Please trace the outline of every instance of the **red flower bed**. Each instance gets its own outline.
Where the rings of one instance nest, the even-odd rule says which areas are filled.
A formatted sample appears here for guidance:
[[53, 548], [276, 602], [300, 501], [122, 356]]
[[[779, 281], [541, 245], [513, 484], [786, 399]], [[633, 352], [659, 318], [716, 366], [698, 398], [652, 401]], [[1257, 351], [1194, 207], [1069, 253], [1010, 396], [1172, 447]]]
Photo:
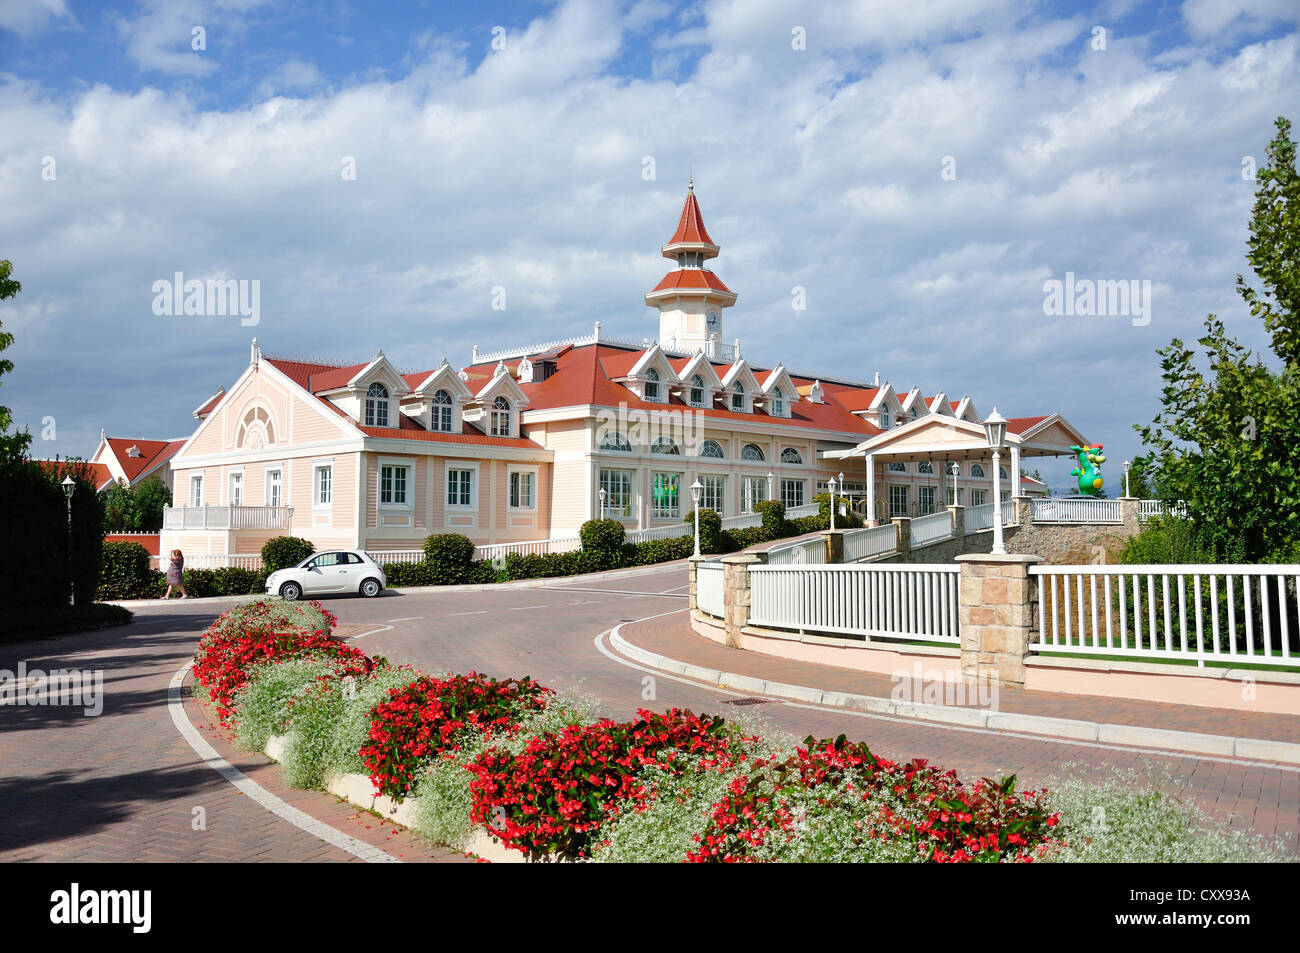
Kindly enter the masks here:
[[[1057, 815], [1048, 815], [1041, 805], [1042, 791], [1016, 795], [1014, 776], [997, 782], [986, 778], [968, 787], [959, 782], [954, 771], [943, 772], [919, 758], [905, 765], [874, 756], [864, 743], [849, 744], [842, 735], [836, 740], [808, 738], [793, 758], [777, 763], [758, 764], [752, 775], [735, 779], [728, 794], [715, 805], [709, 824], [701, 838], [700, 850], [687, 855], [691, 862], [740, 862], [753, 860], [753, 850], [773, 840], [792, 837], [794, 820], [787, 795], [797, 786], [809, 788], [834, 787], [822, 804], [833, 808], [838, 798], [855, 797], [868, 798], [882, 792], [899, 801], [898, 811], [884, 805], [873, 824], [862, 829], [862, 840], [903, 838], [912, 843], [920, 859], [935, 862], [996, 862], [1031, 848], [1040, 852], [1050, 845], [1049, 831], [1057, 822]], [[775, 796], [764, 793], [766, 781], [775, 789]]]
[[494, 748], [482, 753], [468, 769], [477, 776], [471, 783], [472, 820], [494, 831], [506, 845], [526, 853], [561, 853], [567, 856], [586, 856], [590, 843], [590, 832], [627, 802], [640, 803], [651, 793], [637, 774], [650, 765], [674, 772], [681, 771], [680, 760], [669, 752], [704, 754], [707, 762], [730, 763], [731, 740], [722, 717], [699, 718], [690, 712], [673, 709], [663, 715], [640, 709], [636, 722], [616, 723], [608, 719], [531, 739], [525, 751], [518, 757]]
[[277, 662], [303, 658], [334, 659], [340, 676], [370, 674], [383, 660], [372, 659], [359, 649], [345, 644], [320, 630], [309, 634], [280, 632], [268, 625], [250, 627], [236, 637], [205, 638], [200, 642], [193, 667], [194, 676], [208, 691], [217, 708], [221, 723], [228, 726], [228, 719], [234, 714], [233, 701], [235, 693], [248, 682], [247, 670], [254, 664], [270, 661]]
[[424, 676], [404, 688], [391, 690], [390, 700], [377, 706], [371, 711], [370, 743], [362, 747], [359, 752], [379, 793], [400, 798], [410, 791], [417, 778], [419, 768], [445, 750], [455, 750], [457, 735], [470, 725], [489, 733], [512, 730], [523, 710], [542, 708], [552, 691], [527, 678], [500, 681], [473, 672], [465, 676], [452, 676], [446, 679]]

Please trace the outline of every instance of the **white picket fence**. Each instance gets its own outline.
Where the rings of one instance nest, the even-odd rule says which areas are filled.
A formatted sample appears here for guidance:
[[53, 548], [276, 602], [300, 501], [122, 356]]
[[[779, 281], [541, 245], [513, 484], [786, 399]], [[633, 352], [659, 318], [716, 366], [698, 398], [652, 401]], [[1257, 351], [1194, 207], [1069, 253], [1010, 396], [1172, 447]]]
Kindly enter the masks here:
[[387, 563], [412, 564], [422, 562], [424, 558], [424, 553], [422, 549], [416, 550], [367, 551], [367, 555], [380, 565]]
[[[244, 554], [184, 554], [184, 569], [205, 569], [238, 568], [256, 571], [260, 571], [262, 567], [262, 558], [260, 553]], [[150, 555], [150, 567], [166, 572], [169, 562], [169, 556], [160, 557]]]
[[581, 548], [581, 540], [578, 535], [538, 540], [475, 546], [475, 558], [479, 560], [492, 560], [498, 563], [503, 563], [507, 554], [540, 555], [575, 551]]
[[678, 523], [641, 530], [626, 531], [626, 542], [631, 543], [639, 543], [654, 540], [677, 538], [693, 534], [693, 524]]
[[1300, 668], [1300, 565], [1163, 565], [1034, 566], [1028, 571], [1037, 582], [1038, 630], [1032, 649], [1037, 652], [1194, 659], [1200, 667], [1207, 660], [1249, 661]]
[[915, 547], [947, 539], [952, 536], [953, 529], [951, 514], [945, 510], [911, 520], [911, 545]]
[[1049, 498], [1032, 500], [1032, 520], [1036, 523], [1122, 523], [1120, 504], [1119, 500], [1094, 499], [1086, 497], [1068, 498]]
[[820, 504], [816, 503], [809, 503], [787, 509], [785, 515], [787, 519], [791, 520], [819, 515], [820, 511]]
[[767, 551], [767, 564], [772, 565], [809, 565], [824, 564], [826, 560], [826, 545], [824, 537], [818, 536], [811, 539], [784, 546], [778, 547]]
[[844, 557], [846, 563], [854, 562], [864, 559], [894, 552], [897, 548], [897, 524], [890, 523], [876, 527], [850, 530], [843, 534]]
[[722, 529], [748, 529], [752, 526], [763, 526], [763, 515], [760, 513], [742, 513], [738, 516], [728, 516], [723, 518], [722, 523]]
[[758, 565], [749, 566], [751, 593], [750, 623], [754, 625], [808, 632], [840, 633], [873, 638], [889, 638], [946, 643], [959, 643], [958, 565], [857, 564], [788, 566]]
[[1142, 499], [1139, 506], [1139, 521], [1144, 522], [1149, 519], [1166, 515], [1166, 509], [1171, 516], [1185, 517], [1187, 512], [1185, 503], [1180, 501], [1167, 508], [1161, 500], [1147, 499]]
[[697, 564], [697, 606], [699, 610], [713, 616], [721, 618], [724, 614], [724, 567], [720, 561], [702, 561]]

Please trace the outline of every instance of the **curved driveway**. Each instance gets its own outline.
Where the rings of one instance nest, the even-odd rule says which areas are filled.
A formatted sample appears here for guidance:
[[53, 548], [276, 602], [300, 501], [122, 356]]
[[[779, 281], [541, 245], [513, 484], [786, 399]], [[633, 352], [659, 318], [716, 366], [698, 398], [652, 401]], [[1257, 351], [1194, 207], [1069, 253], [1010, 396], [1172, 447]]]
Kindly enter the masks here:
[[[1039, 785], [1054, 775], [1100, 776], [1114, 767], [1167, 768], [1190, 798], [1236, 824], [1267, 833], [1294, 831], [1300, 811], [1300, 770], [1205, 757], [1151, 754], [1121, 748], [919, 722], [779, 701], [737, 706], [737, 694], [643, 668], [612, 653], [601, 634], [621, 622], [686, 616], [686, 568], [680, 563], [613, 578], [576, 582], [560, 580], [541, 588], [498, 588], [478, 591], [427, 589], [385, 593], [379, 600], [335, 599], [326, 603], [358, 644], [373, 653], [429, 671], [478, 671], [502, 677], [530, 675], [553, 687], [575, 687], [597, 696], [613, 717], [627, 717], [639, 707], [688, 707], [698, 712], [753, 713], [798, 736], [846, 734], [893, 758], [921, 756], [967, 776], [1018, 773], [1024, 785]], [[0, 648], [0, 668], [13, 670], [20, 659], [32, 667], [100, 668], [105, 679], [104, 713], [92, 719], [66, 709], [0, 707], [0, 801], [8, 818], [0, 828], [0, 859], [103, 860], [353, 860], [357, 858], [269, 812], [203, 763], [169, 718], [166, 686], [222, 603], [174, 603], [141, 607], [132, 627]], [[288, 791], [264, 757], [234, 753], [191, 702], [188, 716], [218, 751], [260, 786], [335, 828], [403, 859], [460, 859], [429, 848], [322, 793]], [[195, 830], [195, 807], [202, 807], [207, 826]]]

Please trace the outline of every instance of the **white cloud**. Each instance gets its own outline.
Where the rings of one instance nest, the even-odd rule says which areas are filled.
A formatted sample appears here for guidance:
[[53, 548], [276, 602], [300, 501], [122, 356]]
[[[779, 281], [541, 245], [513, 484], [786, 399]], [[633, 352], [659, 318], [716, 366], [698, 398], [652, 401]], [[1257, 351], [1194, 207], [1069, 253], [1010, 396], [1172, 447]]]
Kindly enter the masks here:
[[30, 37], [45, 31], [56, 20], [73, 19], [67, 8], [66, 0], [5, 0], [0, 6], [0, 30], [6, 30], [24, 37]]

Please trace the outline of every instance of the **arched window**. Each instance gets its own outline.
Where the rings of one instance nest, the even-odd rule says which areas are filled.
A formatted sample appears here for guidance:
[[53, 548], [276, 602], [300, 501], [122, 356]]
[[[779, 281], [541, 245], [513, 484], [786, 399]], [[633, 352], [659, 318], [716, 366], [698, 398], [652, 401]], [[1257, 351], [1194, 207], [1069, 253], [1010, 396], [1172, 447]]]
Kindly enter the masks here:
[[738, 382], [734, 386], [732, 396], [731, 405], [731, 409], [736, 412], [744, 412], [745, 393], [743, 385]]
[[785, 413], [784, 407], [785, 407], [784, 395], [780, 388], [775, 388], [773, 392], [773, 397], [772, 412], [774, 416], [784, 417]]
[[906, 464], [901, 462], [892, 462], [888, 464], [888, 470], [891, 472], [906, 472]]
[[673, 440], [668, 437], [659, 437], [652, 445], [650, 449], [653, 454], [680, 455], [680, 450]]
[[614, 431], [603, 436], [600, 443], [600, 450], [605, 451], [630, 452], [632, 448], [626, 438], [620, 433]]
[[780, 459], [783, 464], [791, 464], [802, 465], [802, 458], [800, 452], [796, 449], [791, 447], [782, 450]]
[[724, 454], [723, 449], [717, 441], [711, 440], [704, 440], [701, 446], [699, 456], [705, 458], [724, 459]]
[[765, 460], [765, 456], [762, 449], [758, 445], [750, 443], [743, 446], [741, 453], [741, 457], [742, 461], [756, 461], [760, 462]]
[[888, 408], [881, 408], [879, 414], [880, 426], [881, 430], [890, 428], [891, 424], [891, 414]]
[[509, 400], [502, 396], [498, 396], [494, 401], [491, 413], [491, 436], [511, 436], [511, 406]]
[[1001, 479], [1009, 479], [1009, 474], [1007, 468], [999, 466], [999, 472]]
[[656, 402], [660, 401], [660, 376], [657, 370], [652, 368], [647, 371], [646, 381], [644, 391], [646, 400]]
[[918, 464], [918, 473], [933, 475], [934, 471], [931, 463], [927, 461], [923, 461]]
[[981, 479], [985, 478], [985, 471], [982, 465], [977, 463], [971, 466], [971, 477]]
[[444, 390], [438, 390], [433, 397], [432, 412], [432, 430], [440, 432], [452, 432], [452, 420], [453, 402], [449, 393]]
[[704, 382], [700, 375], [695, 375], [692, 379], [690, 389], [690, 403], [694, 406], [703, 408], [705, 399], [704, 394], [705, 393]]
[[389, 427], [389, 392], [382, 384], [376, 382], [371, 384], [368, 389], [365, 404], [365, 426]]

